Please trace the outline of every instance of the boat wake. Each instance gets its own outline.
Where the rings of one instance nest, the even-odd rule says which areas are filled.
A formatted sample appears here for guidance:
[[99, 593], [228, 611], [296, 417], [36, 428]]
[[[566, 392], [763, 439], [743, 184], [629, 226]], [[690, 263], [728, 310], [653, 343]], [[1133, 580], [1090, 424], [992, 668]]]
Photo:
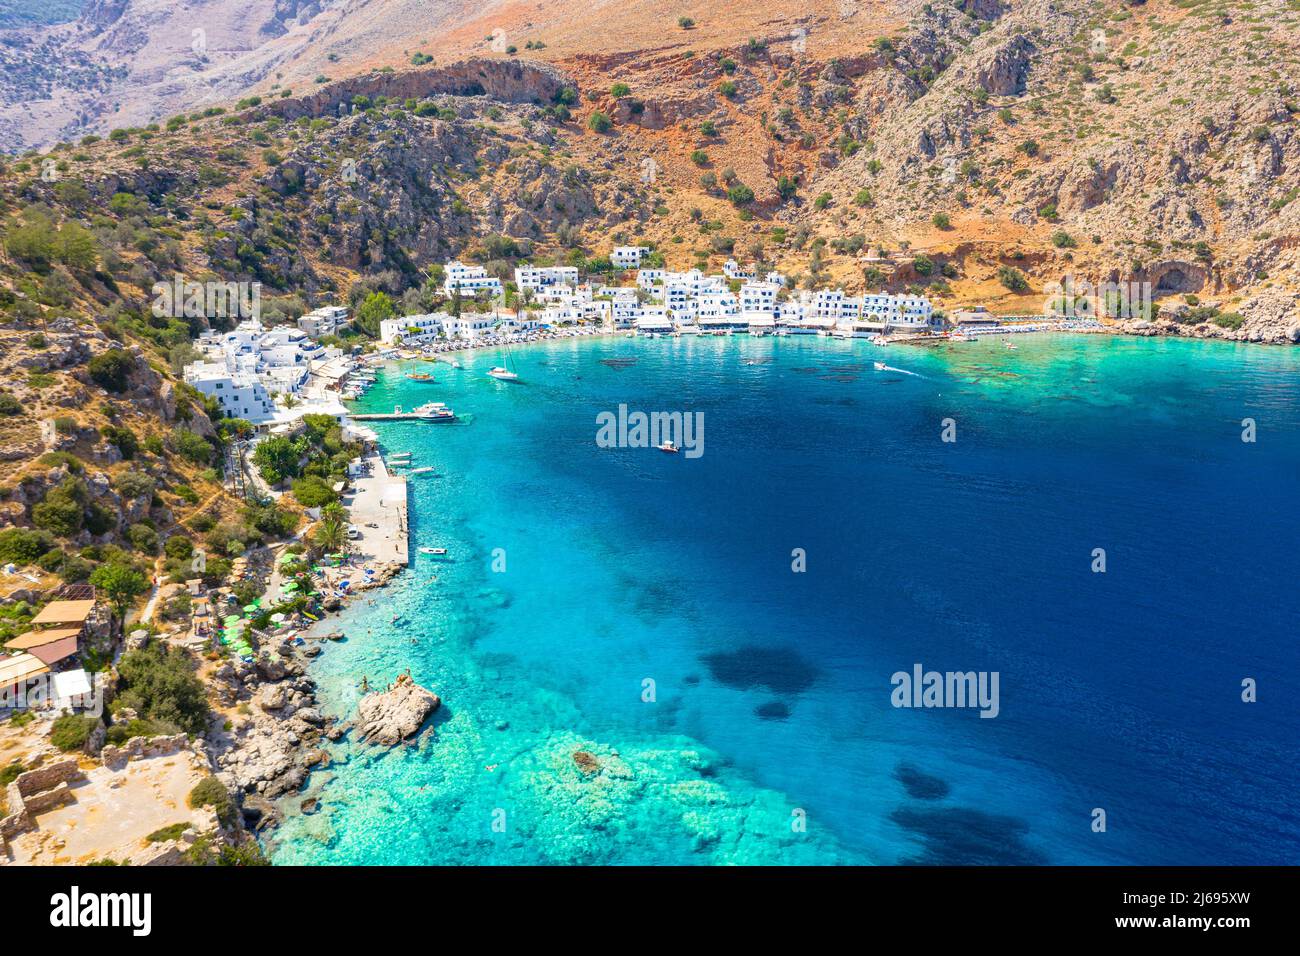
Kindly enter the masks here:
[[907, 370], [879, 363], [876, 363], [876, 369], [879, 371], [885, 371], [894, 372], [920, 378], [926, 378], [926, 376]]

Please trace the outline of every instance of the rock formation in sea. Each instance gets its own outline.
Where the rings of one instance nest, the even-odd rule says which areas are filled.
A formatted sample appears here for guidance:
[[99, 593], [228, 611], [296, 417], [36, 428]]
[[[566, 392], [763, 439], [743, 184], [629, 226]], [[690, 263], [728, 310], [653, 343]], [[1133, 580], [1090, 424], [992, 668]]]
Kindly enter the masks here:
[[415, 683], [409, 675], [403, 674], [388, 689], [368, 694], [361, 699], [358, 705], [355, 727], [358, 741], [393, 746], [415, 734], [421, 727], [425, 719], [439, 707], [441, 702], [437, 695]]

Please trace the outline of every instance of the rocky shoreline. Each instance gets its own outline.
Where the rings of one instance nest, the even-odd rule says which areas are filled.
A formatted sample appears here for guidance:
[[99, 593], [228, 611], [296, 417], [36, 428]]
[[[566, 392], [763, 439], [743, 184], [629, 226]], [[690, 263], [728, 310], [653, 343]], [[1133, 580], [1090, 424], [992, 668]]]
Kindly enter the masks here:
[[[380, 746], [395, 746], [415, 734], [441, 702], [437, 695], [415, 683], [406, 673], [388, 687], [363, 696], [354, 723], [323, 714], [318, 706], [315, 681], [308, 675], [308, 665], [330, 642], [347, 639], [338, 630], [328, 630], [328, 616], [304, 635], [301, 645], [286, 639], [274, 647], [275, 658], [264, 651], [253, 663], [239, 659], [223, 662], [210, 676], [219, 704], [238, 707], [240, 712], [224, 728], [209, 735], [208, 749], [217, 768], [217, 777], [239, 801], [245, 825], [256, 833], [277, 825], [282, 817], [277, 801], [305, 790], [312, 771], [328, 768], [331, 759], [324, 746], [356, 731], [358, 739]], [[366, 585], [357, 588], [358, 594], [385, 586], [401, 569], [401, 565], [385, 565]], [[321, 601], [325, 612], [338, 612], [346, 603], [332, 596]]]
[[1163, 336], [1281, 345], [1300, 345], [1300, 295], [1280, 290], [1265, 290], [1243, 301], [1233, 314], [1241, 320], [1234, 328], [1232, 324], [1219, 325], [1212, 318], [1194, 322], [1194, 307], [1186, 304], [1163, 308], [1150, 320], [1130, 319], [1112, 321], [1101, 330], [1148, 337]]

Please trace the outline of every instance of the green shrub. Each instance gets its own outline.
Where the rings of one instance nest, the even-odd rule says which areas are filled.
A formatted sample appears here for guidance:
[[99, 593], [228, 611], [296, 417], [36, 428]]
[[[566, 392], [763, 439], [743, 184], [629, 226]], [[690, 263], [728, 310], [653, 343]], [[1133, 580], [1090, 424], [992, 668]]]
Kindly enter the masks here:
[[588, 127], [593, 131], [597, 133], [605, 133], [612, 127], [612, 123], [608, 116], [600, 111], [593, 111], [588, 120]]
[[194, 432], [185, 429], [177, 428], [172, 435], [175, 448], [178, 454], [197, 465], [206, 465], [210, 463], [213, 452], [212, 446], [206, 439]]
[[64, 714], [54, 721], [50, 739], [52, 744], [63, 752], [70, 752], [82, 748], [87, 742], [99, 721], [95, 718], [72, 714]]
[[209, 716], [209, 708], [204, 685], [194, 674], [194, 665], [190, 653], [179, 647], [165, 648], [157, 643], [124, 653], [117, 667], [122, 683], [118, 698], [120, 705], [134, 709], [139, 714], [152, 720], [173, 724], [188, 733], [199, 734], [206, 729]]
[[164, 546], [164, 553], [168, 558], [176, 560], [188, 560], [193, 555], [193, 543], [190, 538], [179, 534], [174, 534], [166, 539]]
[[107, 441], [117, 447], [123, 458], [129, 460], [134, 459], [139, 449], [139, 442], [134, 433], [128, 427], [107, 425], [100, 429], [101, 436]]
[[228, 791], [216, 776], [208, 776], [195, 785], [188, 797], [189, 805], [193, 808], [208, 806], [212, 807], [222, 825], [228, 828], [234, 824], [236, 813], [234, 803]]
[[111, 349], [93, 357], [88, 364], [88, 371], [92, 381], [109, 392], [119, 393], [126, 392], [133, 363], [131, 357], [122, 349]]
[[128, 540], [135, 549], [146, 554], [153, 555], [157, 553], [159, 542], [159, 537], [157, 531], [149, 525], [142, 523], [137, 523], [132, 525], [127, 529], [126, 536]]
[[738, 182], [727, 190], [727, 197], [735, 206], [741, 206], [753, 201], [755, 197], [751, 188], [744, 184]]
[[292, 487], [294, 496], [304, 507], [311, 508], [321, 507], [325, 505], [338, 500], [338, 495], [332, 490], [332, 486], [319, 477], [307, 476], [293, 481]]
[[12, 527], [0, 530], [0, 563], [13, 563], [17, 565], [31, 564], [54, 547], [54, 541], [50, 534], [42, 531]]
[[45, 499], [32, 507], [32, 522], [37, 527], [58, 536], [67, 537], [74, 535], [81, 530], [85, 522], [85, 509], [87, 498], [86, 486], [81, 479], [69, 476], [57, 486], [47, 492]]
[[1018, 293], [1024, 293], [1029, 287], [1026, 277], [1018, 270], [1012, 267], [1004, 265], [997, 270], [997, 278], [1008, 290]]
[[147, 842], [153, 843], [174, 841], [178, 839], [185, 830], [189, 828], [189, 824], [184, 822], [179, 822], [159, 829], [149, 834], [146, 838]]
[[118, 475], [113, 484], [118, 493], [129, 499], [135, 499], [154, 494], [155, 486], [154, 478], [146, 473], [134, 470], [129, 470]]

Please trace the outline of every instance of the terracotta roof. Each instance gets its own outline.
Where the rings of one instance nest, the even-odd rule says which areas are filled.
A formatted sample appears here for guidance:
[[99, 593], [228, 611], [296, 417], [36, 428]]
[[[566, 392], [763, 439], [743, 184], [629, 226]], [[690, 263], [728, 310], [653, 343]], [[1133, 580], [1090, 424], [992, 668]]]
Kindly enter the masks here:
[[78, 600], [76, 601], [54, 601], [47, 605], [32, 621], [31, 625], [68, 624], [82, 625], [88, 619], [95, 605], [95, 600]]
[[49, 666], [30, 654], [22, 653], [10, 657], [0, 658], [0, 686], [7, 686], [50, 671]]
[[23, 650], [50, 643], [70, 637], [77, 637], [80, 633], [80, 628], [64, 628], [32, 631], [27, 632], [7, 642], [4, 646], [9, 649]]

